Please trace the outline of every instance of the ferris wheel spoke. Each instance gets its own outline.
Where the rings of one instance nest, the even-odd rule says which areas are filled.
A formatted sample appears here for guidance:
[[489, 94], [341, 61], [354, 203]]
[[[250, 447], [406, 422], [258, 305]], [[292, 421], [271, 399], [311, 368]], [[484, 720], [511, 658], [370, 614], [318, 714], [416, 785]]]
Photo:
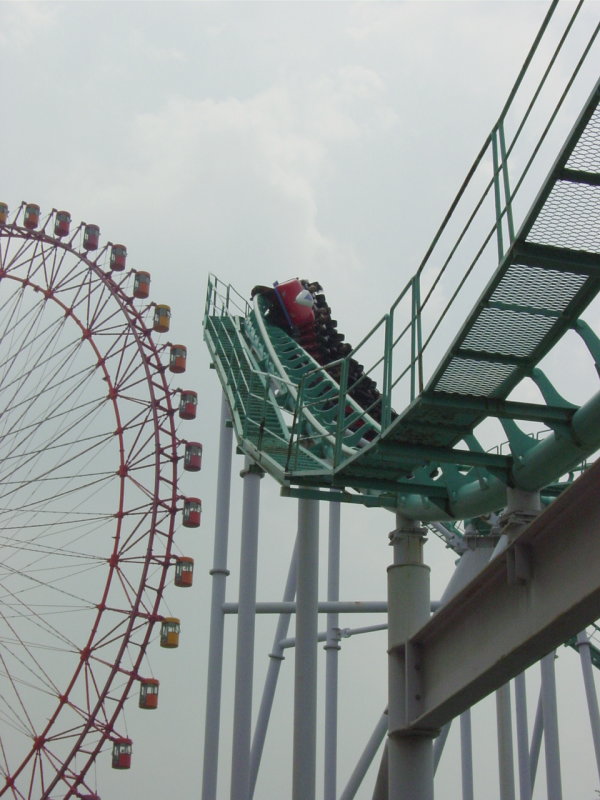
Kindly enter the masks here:
[[[19, 541], [4, 536], [0, 536], [0, 545], [4, 550], [9, 549], [19, 550], [21, 552], [27, 551], [41, 555], [56, 554], [56, 548], [35, 542], [25, 544]], [[60, 551], [62, 557], [76, 559], [81, 559], [82, 561], [99, 558], [100, 557], [81, 550], [71, 550], [65, 546], [61, 546]], [[64, 565], [63, 568], [68, 568], [68, 565]], [[96, 531], [92, 530], [92, 534]]]
[[[22, 698], [13, 674], [14, 670], [7, 668], [5, 653], [0, 653], [0, 665], [2, 665], [3, 673], [6, 677], [13, 691], [13, 695], [20, 711], [14, 710], [15, 719], [19, 719], [21, 713], [28, 724], [28, 729], [26, 729], [29, 734], [33, 734], [35, 727], [31, 718], [26, 704]], [[21, 661], [21, 666], [26, 672], [30, 672], [29, 665]], [[4, 649], [6, 653], [11, 653], [8, 646], [5, 642]], [[6, 708], [13, 710], [13, 703], [7, 703]], [[28, 657], [35, 661], [29, 652]], [[43, 671], [41, 671], [39, 676], [43, 676]], [[13, 660], [20, 661], [13, 656]]]
[[[97, 434], [90, 434], [89, 436], [71, 440], [63, 441], [59, 443], [53, 443], [44, 447], [40, 447], [25, 454], [25, 455], [30, 456], [38, 455], [45, 450], [49, 450], [72, 447], [89, 442], [101, 440], [105, 442], [114, 435], [112, 432], [108, 435], [105, 431]], [[6, 456], [4, 460], [10, 461], [12, 459], [19, 458], [21, 454], [15, 453]]]
[[146, 407], [146, 409], [141, 409], [135, 417], [127, 421], [124, 426], [131, 435], [131, 439], [128, 439], [125, 461], [129, 470], [133, 468], [139, 463], [137, 458], [148, 458], [148, 448], [150, 443], [153, 438], [153, 434], [147, 434], [148, 424], [151, 420], [152, 413], [152, 409]]
[[[120, 374], [123, 363], [127, 354], [130, 360], [132, 371], [139, 371], [139, 352], [137, 352], [136, 343], [128, 327], [127, 331], [122, 329], [116, 332], [115, 336], [108, 342], [103, 354], [102, 365], [106, 367], [110, 363], [114, 384], [117, 385], [120, 383]], [[116, 358], [116, 363], [112, 360]]]
[[[95, 303], [93, 307], [88, 308], [87, 321], [87, 327], [97, 335], [100, 335], [110, 329], [107, 323], [112, 322], [114, 326], [112, 330], [113, 333], [122, 331], [123, 327], [120, 321], [122, 310], [119, 304], [115, 307], [111, 300], [111, 295], [105, 292], [96, 292]], [[92, 296], [90, 292], [90, 301]]]
[[[32, 774], [30, 782], [30, 793], [32, 792], [35, 784], [36, 771], [39, 775], [39, 783], [43, 792], [45, 788], [45, 784], [44, 765], [42, 752], [38, 751], [35, 757], [34, 767], [32, 771]], [[44, 750], [46, 749], [44, 744]]]
[[[2, 302], [0, 306], [1, 317], [4, 322], [4, 330], [0, 338], [2, 341], [12, 330], [13, 319], [25, 301], [26, 290], [27, 286], [22, 280], [17, 280], [9, 276], [4, 278], [0, 284], [4, 292], [7, 285], [14, 284], [14, 292], [8, 295]], [[32, 313], [37, 308], [41, 311], [42, 303], [36, 303], [30, 307], [28, 313]]]
[[[72, 429], [71, 431], [60, 431], [53, 439], [49, 440], [47, 446], [36, 444], [32, 450], [26, 450], [8, 455], [4, 459], [7, 463], [8, 470], [3, 474], [10, 475], [14, 474], [14, 469], [28, 464], [30, 460], [35, 458], [44, 452], [65, 449], [72, 449], [76, 446], [85, 448], [82, 452], [90, 453], [94, 448], [107, 444], [113, 437], [114, 433], [101, 432], [100, 434], [95, 434], [77, 439], [69, 439], [65, 441], [63, 437], [69, 433], [73, 433]], [[19, 460], [17, 465], [14, 464], [15, 459]], [[2, 473], [0, 473], [0, 480], [2, 480]]]
[[[39, 320], [43, 311], [43, 307], [41, 305], [36, 308], [32, 308], [31, 311], [26, 313], [25, 317], [19, 317], [13, 329], [6, 327], [4, 334], [0, 338], [0, 343], [4, 351], [12, 354], [1, 366], [4, 371], [5, 379], [10, 370], [17, 362], [19, 351], [22, 351], [21, 343], [14, 342], [17, 335], [16, 327], [24, 321], [28, 323], [27, 316], [32, 315], [37, 312], [37, 316], [35, 321]], [[18, 309], [20, 303], [16, 302], [14, 312]], [[7, 325], [13, 321], [11, 315], [7, 321]]]
[[35, 245], [33, 240], [19, 236], [14, 236], [10, 233], [4, 240], [5, 244], [0, 262], [3, 270], [7, 273], [24, 267], [27, 272], [34, 259], [34, 249]]
[[[3, 384], [0, 390], [4, 392], [18, 383], [22, 386], [39, 370], [44, 370], [56, 359], [61, 356], [72, 357], [77, 350], [81, 347], [81, 342], [76, 340], [65, 344], [57, 351], [49, 353], [47, 349], [48, 345], [52, 344], [52, 340], [43, 342], [46, 331], [41, 331], [38, 337], [38, 344], [42, 345], [40, 352], [44, 352], [48, 354], [38, 362], [33, 363], [30, 369], [21, 371], [17, 377], [6, 383], [6, 371], [4, 374]], [[30, 341], [22, 348], [28, 352], [36, 342]], [[0, 370], [8, 365], [11, 366], [16, 362], [12, 359], [0, 365]], [[39, 352], [31, 350], [26, 356], [35, 358]], [[68, 362], [64, 361], [61, 366]], [[87, 370], [91, 370], [88, 365]]]
[[[17, 576], [22, 578], [25, 583], [16, 592], [12, 592], [4, 586], [3, 590], [2, 601], [8, 608], [9, 604], [7, 598], [12, 597], [19, 602], [23, 594], [41, 589], [56, 593], [63, 599], [71, 601], [62, 605], [63, 610], [70, 609], [78, 610], [89, 608], [91, 601], [89, 595], [85, 597], [68, 590], [64, 585], [65, 581], [65, 574], [70, 578], [76, 575], [88, 572], [100, 566], [100, 562], [82, 569], [74, 569], [72, 564], [67, 568], [63, 566], [63, 571], [60, 575], [56, 575], [56, 566], [54, 558], [45, 568], [37, 567], [35, 571], [30, 568], [40, 563], [39, 559], [24, 565], [20, 570], [9, 566], [4, 567], [5, 575], [9, 578]], [[51, 609], [55, 605], [45, 600], [40, 606], [45, 609], [47, 614], [52, 614]], [[47, 561], [50, 555], [54, 557], [58, 556], [58, 550], [44, 552], [44, 557]], [[32, 576], [34, 571], [46, 576], [44, 580]], [[77, 606], [73, 606], [73, 600], [77, 601]], [[35, 594], [39, 598], [40, 594]], [[105, 563], [101, 565], [105, 567]]]
[[148, 509], [141, 512], [138, 510], [125, 512], [127, 516], [139, 516], [139, 520], [129, 532], [123, 535], [119, 544], [118, 555], [120, 560], [128, 553], [133, 552], [134, 547], [141, 541], [145, 539], [149, 530], [149, 526], [147, 519], [149, 513]]
[[[64, 403], [57, 412], [48, 414], [37, 426], [34, 420], [17, 428], [13, 427], [10, 432], [4, 435], [8, 443], [14, 444], [10, 437], [17, 435], [26, 437], [18, 440], [18, 445], [24, 447], [31, 439], [34, 433], [48, 437], [34, 445], [45, 450], [45, 445], [54, 445], [67, 435], [72, 434], [74, 428], [83, 432], [89, 428], [90, 416], [94, 413], [98, 414], [107, 404], [105, 397], [92, 399], [77, 403], [78, 397], [71, 396], [72, 403], [69, 407]], [[79, 412], [80, 416], [69, 424], [69, 415], [75, 412]], [[58, 422], [61, 427], [50, 429], [46, 433], [46, 429], [51, 422]], [[102, 435], [102, 441], [106, 441], [112, 432], [104, 431]], [[23, 413], [18, 421], [23, 422]]]
[[[42, 354], [46, 356], [44, 363], [38, 366], [45, 366], [47, 357], [55, 353], [56, 342], [62, 333], [62, 324], [57, 326], [55, 321], [51, 321], [44, 329], [38, 330], [45, 308], [43, 304], [38, 304], [25, 315], [17, 320], [14, 330], [7, 330], [0, 338], [3, 348], [7, 348], [12, 344], [18, 345], [18, 351], [0, 365], [0, 369], [4, 369], [4, 381], [10, 369], [15, 363], [21, 367], [28, 364], [35, 364], [35, 359]], [[24, 326], [25, 334], [15, 342], [15, 338], [18, 334], [17, 326]], [[26, 317], [31, 313], [37, 312], [34, 325]], [[27, 378], [29, 370], [22, 370], [18, 373], [20, 378]], [[64, 351], [72, 344], [68, 341], [61, 346]], [[12, 337], [10, 342], [5, 341], [9, 333]], [[75, 338], [73, 344], [79, 344], [79, 340]]]
[[[106, 359], [106, 363], [111, 365], [114, 375], [114, 385], [120, 392], [129, 387], [129, 381], [138, 386], [143, 385], [147, 378], [146, 374], [139, 369], [139, 351], [136, 340], [129, 331], [123, 337], [119, 343], [123, 346], [118, 350], [114, 349], [107, 351]], [[108, 360], [110, 359], [117, 359], [116, 364]]]
[[51, 500], [55, 501], [64, 496], [81, 491], [100, 482], [105, 481], [113, 476], [109, 473], [96, 473], [96, 480], [85, 483], [78, 483], [73, 487], [73, 480], [77, 481], [84, 477], [89, 477], [84, 473], [62, 474], [49, 478], [50, 473], [71, 463], [78, 459], [78, 454], [71, 454], [60, 463], [54, 464], [43, 473], [29, 476], [26, 480], [14, 481], [7, 481], [4, 485], [14, 484], [12, 489], [0, 495], [1, 500], [21, 492], [34, 484], [46, 480], [59, 480], [64, 484], [71, 484], [71, 488], [59, 492], [55, 491], [36, 500], [20, 505], [19, 510], [24, 510], [30, 507], [36, 507]]
[[[12, 390], [11, 397], [5, 398], [6, 410], [3, 414], [5, 421], [13, 417], [16, 410], [20, 407], [29, 407], [32, 401], [36, 401], [52, 389], [58, 390], [67, 380], [60, 381], [58, 376], [60, 367], [70, 362], [81, 345], [77, 342], [65, 344], [58, 353], [51, 354], [36, 367], [21, 372], [16, 380], [5, 386], [4, 391]], [[32, 397], [28, 397], [26, 389], [28, 383], [33, 383], [35, 387]], [[89, 366], [83, 373], [83, 378], [88, 379], [92, 372]], [[44, 374], [49, 371], [51, 363], [53, 367], [53, 373], [48, 376]], [[62, 362], [55, 361], [60, 356], [64, 357]], [[42, 369], [41, 374], [35, 374], [36, 369]], [[49, 383], [54, 379], [57, 383], [53, 386]]]
[[[12, 416], [16, 410], [25, 406], [29, 408], [32, 402], [46, 396], [49, 392], [63, 389], [66, 396], [70, 395], [81, 389], [90, 378], [93, 373], [93, 368], [87, 367], [79, 373], [76, 373], [65, 379], [61, 380], [60, 369], [73, 355], [80, 345], [76, 342], [69, 345], [62, 349], [60, 353], [53, 354], [30, 370], [24, 372], [15, 380], [6, 384], [1, 391], [13, 390], [12, 395], [8, 399], [10, 412]], [[47, 367], [60, 355], [66, 356], [64, 360], [55, 365], [53, 372], [47, 376], [41, 375], [35, 377], [35, 371]], [[26, 396], [24, 389], [28, 381], [32, 381], [36, 378], [36, 392], [31, 396]], [[80, 382], [73, 388], [67, 384], [79, 378]], [[24, 398], [16, 403], [18, 397]], [[47, 398], [53, 400], [56, 398], [50, 396]], [[40, 383], [45, 379], [47, 383]]]
[[[29, 486], [34, 482], [39, 483], [59, 480], [63, 483], [70, 483], [72, 487], [71, 491], [78, 491], [90, 484], [77, 483], [83, 478], [94, 477], [100, 479], [106, 479], [112, 476], [112, 472], [100, 472], [88, 473], [84, 471], [85, 467], [90, 461], [91, 452], [94, 448], [98, 448], [106, 443], [106, 439], [98, 441], [94, 446], [77, 452], [67, 450], [65, 456], [62, 460], [53, 462], [44, 472], [38, 472], [34, 474], [28, 473], [26, 479], [22, 478], [15, 480], [4, 480], [4, 486], [14, 486], [10, 491], [0, 495], [0, 500], [20, 490]], [[51, 475], [85, 456], [89, 460], [84, 464], [79, 464], [78, 472], [72, 473], [60, 472], [56, 475]], [[61, 496], [53, 493], [52, 497]], [[24, 467], [25, 463], [19, 466]]]
[[50, 274], [49, 274], [46, 285], [50, 290], [54, 292], [59, 276], [65, 272], [64, 265], [68, 258], [69, 251], [66, 246], [62, 246], [55, 249], [53, 256]]
[[[49, 279], [52, 272], [52, 265], [56, 262], [58, 253], [63, 249], [60, 244], [57, 248], [53, 242], [42, 241], [39, 251], [39, 258], [31, 260], [31, 269], [29, 273], [29, 280], [35, 278], [38, 282], [41, 279], [42, 284], [50, 289], [50, 285]], [[47, 271], [50, 266], [50, 273]]]
[[[65, 636], [59, 629], [48, 621], [46, 614], [41, 614], [25, 602], [22, 597], [16, 597], [13, 593], [8, 594], [16, 601], [16, 605], [9, 605], [8, 608], [12, 611], [12, 615], [4, 615], [5, 620], [19, 618], [21, 621], [26, 620], [28, 626], [40, 629], [45, 634], [51, 634], [51, 638], [56, 642], [56, 640], [61, 641], [70, 650], [78, 650], [77, 646], [74, 641]], [[51, 649], [55, 650], [61, 650], [56, 643]], [[26, 645], [20, 639], [19, 644]]]
[[68, 307], [72, 307], [73, 303], [81, 296], [85, 293], [87, 286], [86, 280], [90, 271], [90, 267], [86, 260], [77, 258], [71, 265], [61, 263], [52, 282], [48, 287], [51, 291], [53, 296], [60, 299], [63, 295], [70, 298], [70, 302], [64, 304]]
[[[92, 413], [99, 410], [106, 402], [106, 398], [100, 399], [95, 398], [80, 403], [53, 413], [48, 414], [43, 421], [44, 424], [58, 420], [62, 422], [73, 412], [82, 412], [76, 423], [78, 425], [88, 421]], [[36, 431], [39, 432], [41, 424], [38, 419], [37, 424], [33, 421], [12, 430], [3, 436], [8, 440], [13, 436], [19, 434], [26, 434], [26, 440], [21, 439], [16, 443], [19, 445], [24, 445]], [[52, 438], [46, 440], [50, 443], [56, 442], [58, 434], [63, 435], [68, 434], [70, 428], [65, 425], [65, 428], [51, 434]]]

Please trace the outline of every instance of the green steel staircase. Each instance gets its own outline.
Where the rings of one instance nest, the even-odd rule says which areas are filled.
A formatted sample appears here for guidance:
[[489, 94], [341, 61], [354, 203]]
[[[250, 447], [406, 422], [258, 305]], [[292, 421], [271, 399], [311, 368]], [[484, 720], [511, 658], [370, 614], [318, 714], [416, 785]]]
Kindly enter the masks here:
[[[578, 407], [562, 398], [538, 365], [569, 331], [579, 335], [600, 372], [600, 340], [580, 316], [600, 291], [600, 83], [595, 84], [529, 210], [518, 209], [527, 180], [531, 197], [538, 146], [511, 188], [508, 165], [523, 126], [507, 144], [505, 128], [515, 89], [470, 172], [423, 263], [387, 313], [352, 352], [353, 359], [379, 345], [380, 356], [366, 371], [380, 383], [382, 420], [378, 422], [349, 397], [349, 356], [323, 368], [285, 330], [267, 322], [265, 300], [258, 294], [251, 305], [211, 275], [205, 313], [205, 339], [232, 410], [238, 446], [280, 482], [284, 493], [384, 506], [423, 520], [466, 519], [503, 507], [508, 486], [536, 492], [552, 485], [600, 447], [600, 392]], [[436, 248], [447, 232], [477, 175], [492, 160], [493, 174], [446, 257], [436, 262], [432, 287], [423, 289], [426, 272], [432, 269]], [[475, 431], [491, 417], [501, 423], [509, 451], [483, 449]], [[448, 342], [444, 326], [467, 297], [472, 308], [445, 353], [435, 357], [436, 339]], [[535, 403], [517, 401], [510, 396], [525, 379], [534, 383], [543, 401]], [[442, 313], [431, 314], [431, 294], [442, 289], [451, 298]], [[549, 432], [541, 438], [525, 434], [521, 423], [535, 423]], [[466, 287], [480, 275], [490, 275], [474, 294], [465, 295]], [[448, 282], [457, 263], [461, 269], [450, 289]], [[478, 240], [469, 253], [464, 245], [470, 238]]]

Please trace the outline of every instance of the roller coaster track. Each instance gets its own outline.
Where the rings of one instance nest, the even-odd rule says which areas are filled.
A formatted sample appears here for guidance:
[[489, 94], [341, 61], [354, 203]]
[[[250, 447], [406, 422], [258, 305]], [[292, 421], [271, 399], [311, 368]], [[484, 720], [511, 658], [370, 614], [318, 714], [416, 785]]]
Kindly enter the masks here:
[[[600, 340], [581, 316], [600, 290], [600, 83], [596, 83], [547, 172], [536, 197], [532, 188], [541, 144], [573, 82], [573, 77], [524, 169], [512, 184], [507, 164], [524, 126], [520, 125], [510, 144], [504, 135], [509, 102], [482, 149], [423, 263], [390, 309], [351, 353], [325, 366], [317, 362], [286, 329], [270, 322], [265, 298], [258, 293], [251, 304], [212, 275], [209, 281], [204, 324], [205, 338], [219, 379], [230, 403], [239, 448], [276, 479], [286, 495], [321, 497], [388, 507], [425, 522], [474, 518], [505, 506], [507, 487], [553, 494], [561, 489], [557, 482], [600, 447], [600, 392], [578, 406], [564, 400], [538, 365], [570, 331], [578, 334], [600, 372]], [[379, 354], [365, 372], [381, 386], [377, 412], [354, 401], [350, 362], [376, 350]], [[440, 241], [449, 235], [458, 208], [491, 160], [493, 172], [444, 259], [435, 256]], [[483, 449], [477, 433], [489, 419], [499, 420], [509, 445], [507, 451]], [[448, 310], [464, 308], [467, 300], [473, 309], [452, 339], [447, 335]], [[542, 401], [522, 402], [511, 397], [523, 381], [535, 384]], [[450, 299], [443, 313], [431, 313], [431, 298], [437, 289]], [[548, 434], [533, 436], [524, 432], [523, 423], [535, 423]], [[528, 180], [532, 201], [525, 212], [521, 193]], [[598, 32], [597, 27], [579, 63], [584, 63]], [[453, 341], [444, 354], [435, 347]]]
[[[511, 694], [505, 682], [561, 643], [580, 652], [597, 762], [600, 770], [600, 729], [591, 667], [600, 668], [597, 577], [593, 567], [598, 542], [588, 531], [598, 520], [597, 465], [532, 523], [540, 499], [546, 504], [572, 484], [600, 448], [600, 392], [592, 388], [600, 373], [600, 339], [596, 334], [600, 285], [600, 5], [560, 4], [552, 0], [546, 18], [496, 124], [486, 138], [420, 265], [398, 274], [413, 274], [387, 312], [352, 349], [330, 319], [335, 287], [328, 286], [328, 300], [312, 274], [302, 290], [297, 279], [251, 289], [251, 301], [211, 274], [204, 315], [204, 336], [228, 405], [239, 451], [278, 481], [283, 495], [298, 498], [298, 538], [281, 605], [265, 603], [281, 614], [274, 643], [295, 646], [293, 797], [315, 797], [317, 728], [317, 638], [326, 640], [324, 739], [325, 797], [337, 798], [337, 615], [327, 616], [327, 634], [318, 634], [319, 577], [318, 499], [382, 507], [399, 513], [393, 534], [394, 564], [388, 576], [388, 712], [379, 722], [340, 797], [353, 797], [386, 729], [389, 735], [373, 796], [433, 797], [433, 776], [452, 717], [460, 712], [463, 793], [473, 795], [469, 706], [496, 688], [501, 795], [514, 785], [514, 757], [500, 729], [511, 730]], [[251, 745], [252, 671], [255, 659], [249, 632], [254, 631], [259, 470], [245, 469], [239, 604], [236, 674], [231, 797], [253, 795], [283, 650], [273, 649]], [[516, 703], [521, 796], [532, 796], [542, 734], [548, 765], [559, 765], [556, 696], [549, 688], [553, 657], [543, 658], [540, 699], [530, 746], [523, 674]], [[227, 526], [219, 517], [215, 527], [208, 698], [221, 697]], [[410, 519], [425, 525], [459, 555], [455, 574], [432, 616], [422, 550], [422, 528]], [[203, 797], [216, 797], [219, 716], [208, 702]], [[331, 504], [327, 600], [338, 600], [339, 564], [339, 508]], [[559, 768], [547, 773], [548, 796], [562, 797]], [[285, 638], [291, 605], [296, 615], [294, 639]]]

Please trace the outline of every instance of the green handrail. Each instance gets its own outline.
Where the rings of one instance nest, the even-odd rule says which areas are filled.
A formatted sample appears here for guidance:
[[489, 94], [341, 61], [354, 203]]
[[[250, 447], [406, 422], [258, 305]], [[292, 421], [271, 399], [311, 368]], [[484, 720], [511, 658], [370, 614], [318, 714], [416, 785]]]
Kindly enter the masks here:
[[[529, 91], [533, 94], [516, 124], [516, 130], [510, 143], [506, 140], [507, 121], [513, 111], [523, 105], [521, 95], [541, 44], [549, 36], [548, 27], [557, 4], [553, 1], [498, 120], [491, 130], [415, 274], [406, 284], [388, 312], [375, 323], [356, 346], [351, 356], [360, 360], [360, 354], [383, 328], [383, 355], [365, 364], [365, 373], [370, 376], [382, 368], [382, 422], [385, 429], [391, 422], [392, 392], [410, 372], [406, 396], [395, 399], [396, 406], [403, 408], [423, 390], [425, 373], [425, 351], [430, 348], [441, 327], [465, 290], [472, 275], [486, 253], [491, 237], [496, 236], [498, 255], [500, 259], [515, 239], [516, 225], [514, 203], [516, 195], [521, 191], [567, 97], [572, 92], [584, 61], [596, 39], [600, 26], [596, 26], [583, 47], [574, 34], [574, 25], [583, 4], [579, 2], [565, 24], [564, 30], [541, 76]], [[492, 173], [476, 199], [464, 225], [460, 227], [445, 256], [436, 267], [432, 262], [442, 238], [458, 220], [458, 212], [479, 179], [485, 176], [488, 154], [492, 162]], [[531, 156], [512, 185], [508, 159], [527, 128], [550, 115]], [[580, 49], [581, 54], [564, 89], [560, 91], [556, 106], [548, 111], [541, 101], [542, 88], [560, 84], [563, 61], [572, 54], [566, 53], [569, 42]], [[473, 249], [454, 287], [444, 287], [443, 282], [466, 248]], [[495, 209], [477, 244], [473, 244], [466, 236], [488, 217], [488, 203]], [[428, 266], [433, 266], [432, 283], [425, 296], [421, 297], [419, 278]], [[410, 364], [394, 357], [394, 349], [398, 347], [410, 335]], [[432, 298], [442, 292], [450, 297], [440, 312], [433, 317], [429, 310]], [[403, 311], [402, 302], [409, 293], [411, 297], [410, 309]], [[343, 417], [340, 411], [338, 423], [341, 429]], [[390, 331], [397, 331], [394, 339], [390, 338]], [[507, 236], [505, 241], [503, 230], [505, 225]], [[394, 363], [399, 370], [394, 374]], [[428, 318], [423, 317], [427, 308]]]

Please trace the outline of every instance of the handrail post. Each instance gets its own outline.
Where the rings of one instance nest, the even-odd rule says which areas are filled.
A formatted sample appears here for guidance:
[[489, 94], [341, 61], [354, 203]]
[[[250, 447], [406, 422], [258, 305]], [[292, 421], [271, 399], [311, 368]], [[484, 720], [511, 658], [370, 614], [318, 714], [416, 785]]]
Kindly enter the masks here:
[[347, 392], [349, 368], [349, 358], [345, 358], [341, 363], [338, 406], [334, 455], [334, 461], [333, 466], [336, 467], [341, 459], [343, 439], [343, 435], [345, 427], [345, 399]]
[[515, 238], [510, 187], [508, 168], [508, 159], [507, 155], [503, 121], [499, 121], [498, 128], [503, 179], [505, 200], [505, 208], [506, 212], [509, 238], [509, 246], [513, 242]]
[[423, 389], [422, 345], [421, 315], [420, 302], [420, 278], [417, 273], [412, 280], [411, 305], [411, 351], [410, 374], [410, 397], [411, 401], [415, 399], [417, 386], [420, 393]]
[[497, 138], [498, 134], [498, 127], [492, 131], [492, 135], [493, 173], [494, 197], [496, 216], [496, 232], [498, 255], [499, 261], [503, 259], [504, 251], [502, 225], [502, 218], [503, 214], [502, 210], [500, 188], [500, 169]]
[[[285, 471], [288, 472], [293, 468], [292, 463], [297, 464], [297, 460], [300, 436], [300, 428], [301, 412], [304, 390], [304, 377], [302, 377], [298, 388], [290, 433], [290, 437], [288, 445], [288, 453]], [[293, 463], [293, 454], [294, 450], [296, 455], [295, 461]]]
[[423, 376], [423, 359], [422, 328], [421, 306], [420, 297], [420, 274], [415, 275], [413, 291], [414, 291], [415, 310], [416, 322], [416, 343], [418, 359], [418, 384], [419, 392], [422, 392], [424, 387]]
[[381, 426], [383, 432], [391, 423], [391, 397], [392, 375], [393, 347], [393, 313], [388, 313], [385, 318], [383, 380], [383, 384], [381, 418]]

